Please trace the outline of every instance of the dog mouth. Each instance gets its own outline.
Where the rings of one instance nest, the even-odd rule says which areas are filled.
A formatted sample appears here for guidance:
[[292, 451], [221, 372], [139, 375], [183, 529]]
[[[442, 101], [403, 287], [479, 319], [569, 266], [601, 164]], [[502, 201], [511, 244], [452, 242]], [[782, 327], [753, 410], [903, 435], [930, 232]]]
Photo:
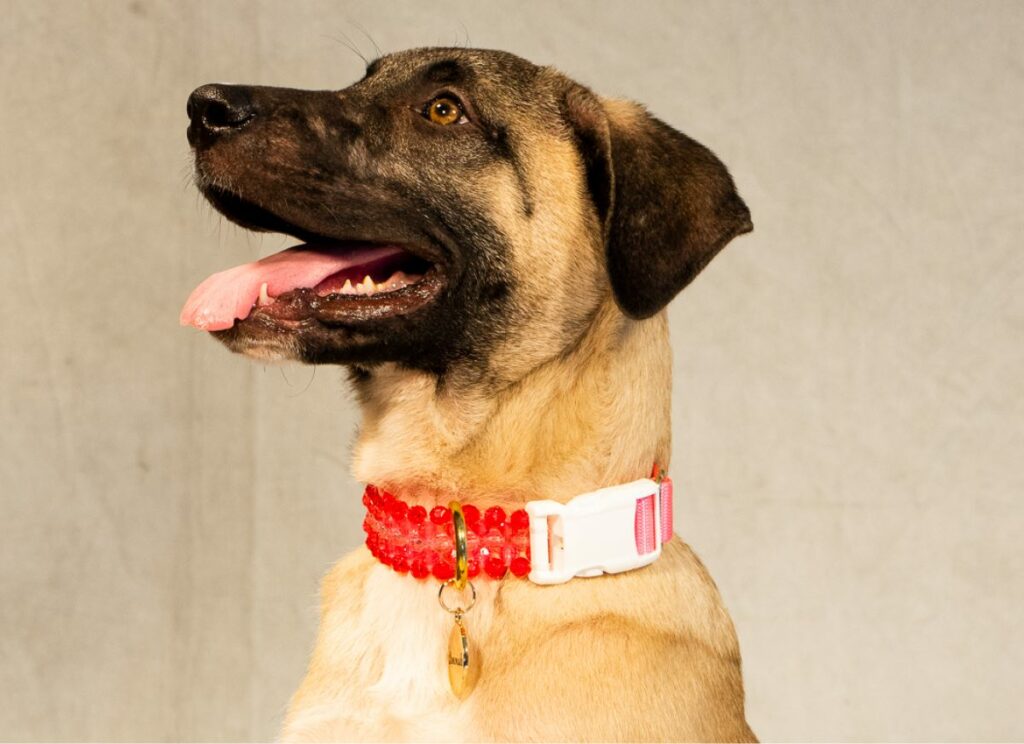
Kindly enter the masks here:
[[305, 242], [258, 260], [208, 276], [190, 295], [180, 314], [180, 324], [214, 332], [257, 323], [286, 330], [316, 322], [328, 326], [356, 326], [376, 320], [408, 315], [433, 302], [444, 287], [443, 273], [434, 252], [417, 245], [316, 234], [236, 195], [210, 187], [203, 191], [212, 204], [231, 220], [249, 229], [285, 233]]

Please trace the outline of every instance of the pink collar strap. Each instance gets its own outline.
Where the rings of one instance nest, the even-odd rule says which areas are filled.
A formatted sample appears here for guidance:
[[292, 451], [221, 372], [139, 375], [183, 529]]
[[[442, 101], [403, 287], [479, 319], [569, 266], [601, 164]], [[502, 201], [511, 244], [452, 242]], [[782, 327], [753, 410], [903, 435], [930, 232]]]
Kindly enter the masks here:
[[[525, 577], [537, 584], [560, 584], [572, 578], [622, 572], [648, 565], [660, 556], [662, 544], [672, 538], [673, 494], [671, 478], [660, 477], [655, 467], [655, 476], [578, 495], [565, 504], [550, 500], [533, 500], [509, 514], [500, 506], [484, 508], [462, 504], [467, 530], [468, 578], [473, 579], [482, 574], [490, 578]], [[455, 552], [452, 516], [448, 507], [438, 505], [429, 510], [419, 505], [410, 506], [392, 493], [367, 484], [362, 500], [368, 512], [364, 521], [367, 548], [382, 563], [401, 573], [408, 573], [419, 580], [432, 576], [444, 582], [453, 578], [455, 571]]]

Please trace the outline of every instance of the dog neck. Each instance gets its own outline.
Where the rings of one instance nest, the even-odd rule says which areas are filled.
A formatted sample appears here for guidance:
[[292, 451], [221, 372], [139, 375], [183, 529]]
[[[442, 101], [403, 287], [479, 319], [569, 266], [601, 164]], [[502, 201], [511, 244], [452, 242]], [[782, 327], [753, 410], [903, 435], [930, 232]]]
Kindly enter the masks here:
[[580, 492], [648, 476], [653, 462], [667, 469], [670, 445], [671, 361], [665, 312], [643, 321], [627, 319], [611, 301], [601, 306], [582, 335], [568, 349], [538, 365], [514, 381], [505, 383], [448, 381], [440, 386], [436, 376], [386, 365], [375, 368], [367, 380], [358, 383], [363, 420], [354, 454], [353, 473], [358, 480], [393, 489], [412, 503], [434, 504], [455, 496], [480, 502], [514, 504], [541, 497], [565, 502]]

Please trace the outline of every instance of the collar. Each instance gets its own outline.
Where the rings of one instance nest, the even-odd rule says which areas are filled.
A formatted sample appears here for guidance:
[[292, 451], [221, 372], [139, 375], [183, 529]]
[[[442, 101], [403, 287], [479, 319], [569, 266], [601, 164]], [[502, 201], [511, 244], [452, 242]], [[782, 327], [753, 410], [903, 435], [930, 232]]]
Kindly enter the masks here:
[[[673, 533], [673, 482], [655, 467], [652, 477], [580, 494], [563, 504], [552, 500], [534, 500], [508, 514], [501, 506], [461, 504], [467, 528], [468, 577], [472, 579], [482, 574], [488, 578], [524, 577], [536, 584], [561, 584], [575, 577], [590, 577], [632, 570], [653, 563]], [[367, 548], [381, 563], [418, 579], [434, 577], [444, 582], [453, 578], [455, 552], [451, 509], [440, 504], [431, 508], [406, 503], [399, 496], [370, 484], [365, 487], [363, 502], [368, 512], [363, 524]]]

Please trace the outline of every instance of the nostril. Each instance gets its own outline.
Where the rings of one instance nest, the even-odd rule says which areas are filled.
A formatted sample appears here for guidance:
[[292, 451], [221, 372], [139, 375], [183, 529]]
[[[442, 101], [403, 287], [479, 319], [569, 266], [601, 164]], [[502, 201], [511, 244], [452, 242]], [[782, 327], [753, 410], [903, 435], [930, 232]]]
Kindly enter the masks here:
[[203, 112], [204, 123], [211, 128], [227, 128], [240, 126], [252, 117], [251, 109], [244, 107], [234, 107], [224, 101], [210, 101]]

